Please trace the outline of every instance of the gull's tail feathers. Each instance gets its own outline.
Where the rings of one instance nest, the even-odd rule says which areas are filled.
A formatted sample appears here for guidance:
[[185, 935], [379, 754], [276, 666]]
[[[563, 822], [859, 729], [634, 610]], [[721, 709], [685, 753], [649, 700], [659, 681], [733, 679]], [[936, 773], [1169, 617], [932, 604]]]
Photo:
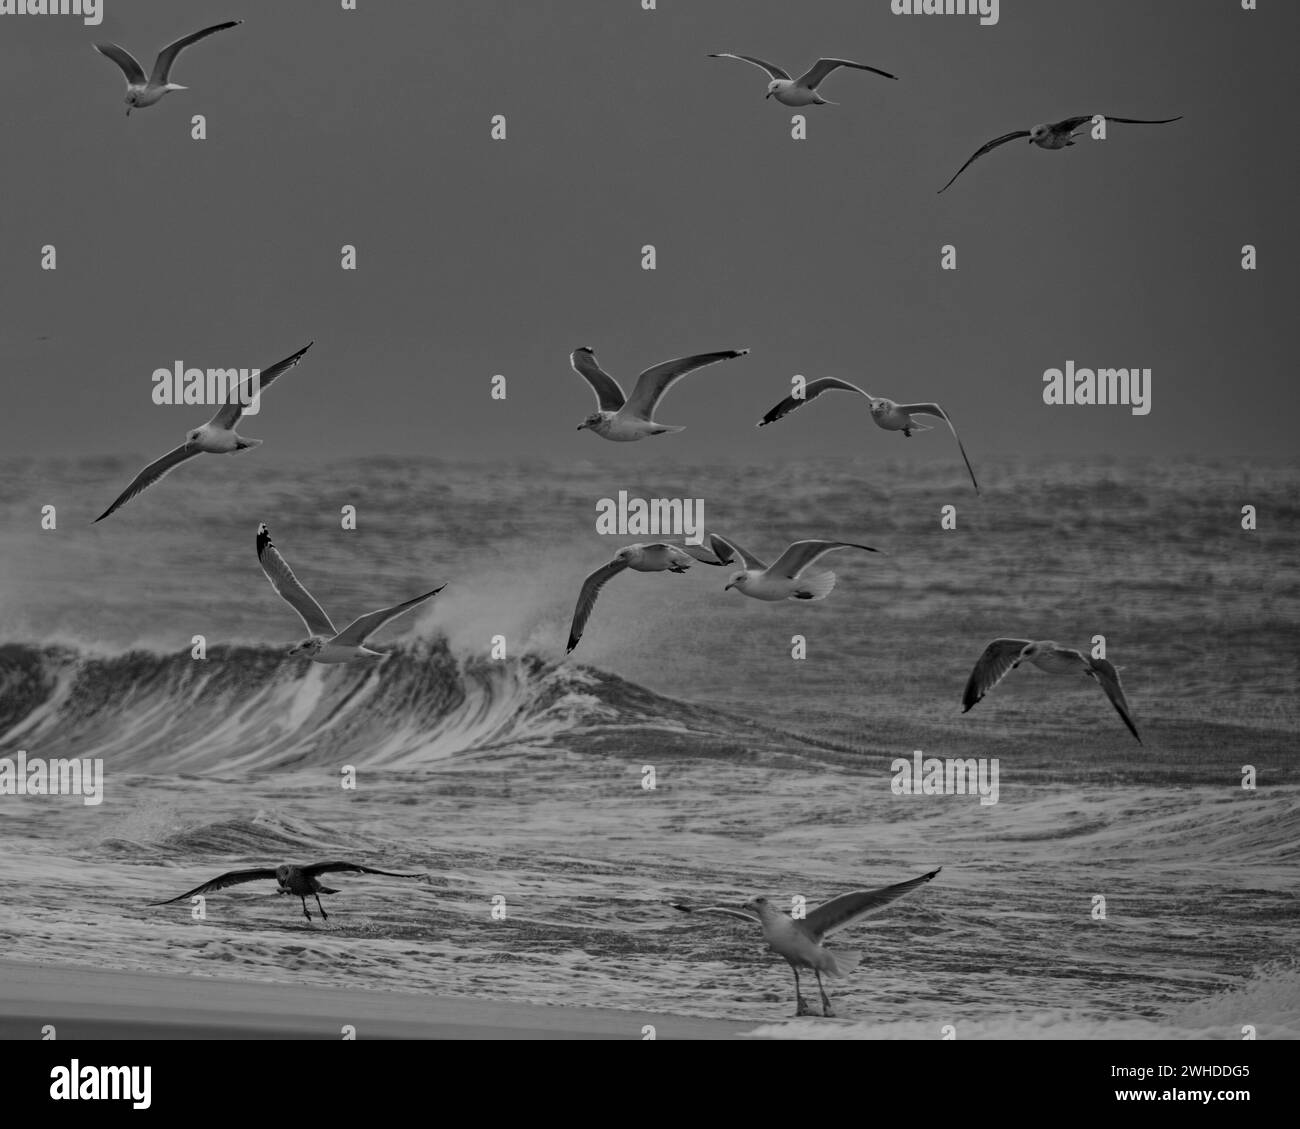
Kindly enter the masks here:
[[661, 434], [676, 433], [686, 430], [685, 426], [657, 425], [654, 434]]
[[317, 892], [321, 894], [335, 894], [339, 892], [338, 890], [331, 888], [321, 886]]
[[822, 970], [829, 976], [835, 978], [844, 978], [858, 966], [862, 959], [862, 953], [857, 951], [843, 950], [832, 952], [827, 951], [827, 955], [831, 958], [830, 965]]

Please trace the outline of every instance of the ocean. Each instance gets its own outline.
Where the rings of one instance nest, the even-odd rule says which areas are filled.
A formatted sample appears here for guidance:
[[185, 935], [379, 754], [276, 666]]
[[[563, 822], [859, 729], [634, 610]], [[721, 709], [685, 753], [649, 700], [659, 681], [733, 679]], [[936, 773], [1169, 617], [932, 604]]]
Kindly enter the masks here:
[[[101, 524], [89, 524], [142, 464], [134, 458], [0, 460], [0, 756], [102, 758], [103, 803], [67, 796], [0, 797], [0, 942], [13, 960], [664, 1012], [752, 1021], [758, 1034], [900, 1037], [1178, 1037], [1299, 1037], [1300, 709], [1300, 463], [1259, 460], [980, 460], [981, 498], [956, 466], [841, 457], [757, 466], [669, 464], [613, 482], [606, 465], [378, 458], [320, 466], [257, 452], [183, 467]], [[826, 536], [882, 549], [828, 558], [840, 581], [827, 601], [765, 604], [722, 590], [731, 569], [695, 564], [686, 575], [624, 573], [608, 583], [572, 657], [563, 648], [582, 578], [635, 538], [596, 535], [596, 502], [624, 488], [633, 496], [703, 498], [707, 527], [772, 560], [790, 540]], [[926, 888], [828, 942], [865, 955], [849, 979], [828, 983], [838, 1020], [794, 1023], [790, 970], [745, 922], [680, 914], [671, 902], [737, 905], [760, 893], [786, 905], [907, 879], [943, 866]], [[262, 576], [253, 547], [258, 521], [336, 622], [447, 583], [439, 597], [374, 638], [382, 663], [325, 668], [285, 654], [306, 632]], [[1144, 744], [1133, 740], [1096, 685], [1019, 669], [964, 715], [961, 690], [980, 651], [994, 637], [1048, 638], [1087, 651], [1099, 634], [1121, 675]], [[332, 858], [430, 875], [426, 882], [339, 873], [322, 922], [262, 882], [209, 894], [203, 922], [183, 904], [149, 908], [229, 869]], [[896, 795], [891, 763], [921, 750], [926, 757], [998, 759], [999, 797]], [[1258, 528], [1242, 529], [1242, 506], [1255, 506]], [[342, 528], [343, 507], [356, 506], [356, 530]]]

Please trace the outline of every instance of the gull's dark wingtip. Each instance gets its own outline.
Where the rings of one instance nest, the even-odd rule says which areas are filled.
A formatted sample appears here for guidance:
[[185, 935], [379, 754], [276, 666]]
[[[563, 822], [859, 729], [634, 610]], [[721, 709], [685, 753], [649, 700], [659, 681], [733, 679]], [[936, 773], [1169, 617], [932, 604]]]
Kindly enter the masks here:
[[260, 522], [258, 526], [256, 538], [256, 549], [259, 559], [267, 547], [273, 544], [266, 524]]

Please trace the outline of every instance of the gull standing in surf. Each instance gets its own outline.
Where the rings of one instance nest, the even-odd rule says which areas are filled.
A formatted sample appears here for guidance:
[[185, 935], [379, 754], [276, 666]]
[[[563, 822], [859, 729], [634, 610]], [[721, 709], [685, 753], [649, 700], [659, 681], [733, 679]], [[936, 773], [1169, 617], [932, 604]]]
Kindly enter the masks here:
[[157, 56], [151, 73], [147, 78], [140, 63], [124, 48], [114, 43], [94, 44], [95, 50], [115, 62], [124, 73], [127, 83], [126, 104], [128, 117], [133, 108], [143, 108], [155, 104], [171, 91], [188, 89], [187, 87], [170, 82], [170, 72], [179, 53], [186, 47], [210, 35], [242, 24], [243, 20], [233, 20], [214, 25], [176, 40], [162, 49]]
[[802, 107], [812, 105], [838, 105], [825, 99], [817, 92], [817, 88], [826, 77], [838, 68], [845, 67], [867, 71], [895, 80], [897, 76], [868, 65], [836, 58], [821, 58], [805, 73], [797, 79], [792, 79], [789, 73], [780, 67], [752, 56], [730, 53], [709, 54], [709, 58], [729, 58], [745, 61], [762, 69], [769, 75], [770, 80], [765, 98], [775, 98], [778, 102], [791, 107]]
[[865, 916], [910, 893], [931, 880], [941, 871], [941, 867], [917, 878], [879, 889], [854, 891], [837, 897], [808, 912], [803, 919], [796, 919], [781, 911], [767, 897], [758, 897], [748, 902], [739, 910], [721, 906], [695, 907], [673, 902], [673, 907], [686, 913], [714, 913], [742, 919], [759, 924], [769, 947], [789, 963], [795, 976], [797, 1016], [814, 1016], [801, 994], [799, 968], [813, 969], [818, 984], [824, 1017], [833, 1017], [832, 1008], [821, 981], [822, 972], [833, 978], [843, 978], [858, 965], [862, 958], [862, 953], [840, 950], [832, 954], [822, 943], [825, 937], [856, 922]]
[[361, 615], [340, 631], [335, 628], [329, 617], [296, 577], [271, 540], [265, 523], [258, 525], [256, 544], [259, 562], [273, 588], [300, 616], [311, 635], [286, 653], [291, 656], [303, 656], [322, 664], [346, 663], [360, 658], [382, 658], [388, 653], [375, 651], [365, 647], [365, 640], [386, 623], [430, 599], [443, 589], [444, 585], [403, 603]]
[[1098, 683], [1133, 736], [1143, 744], [1134, 722], [1115, 667], [1107, 659], [1094, 659], [1077, 650], [1064, 647], [1055, 642], [1002, 638], [991, 642], [979, 658], [967, 682], [962, 698], [963, 714], [975, 705], [1012, 670], [1028, 661], [1049, 674], [1084, 674]]
[[282, 864], [273, 868], [257, 868], [228, 872], [174, 898], [148, 904], [154, 906], [170, 904], [246, 882], [274, 879], [277, 883], [277, 893], [300, 896], [304, 915], [310, 921], [311, 917], [305, 902], [306, 896], [315, 896], [322, 920], [329, 920], [319, 900], [319, 894], [332, 894], [340, 892], [322, 885], [318, 879], [319, 875], [331, 872], [363, 873], [406, 878], [425, 878], [425, 874], [411, 874], [390, 872], [341, 861], [317, 863], [305, 866]]
[[691, 557], [674, 545], [663, 543], [633, 544], [619, 550], [611, 561], [592, 572], [584, 582], [576, 605], [565, 654], [571, 653], [578, 644], [601, 589], [608, 580], [623, 571], [685, 573], [691, 564]]
[[1181, 115], [1170, 119], [1131, 119], [1106, 115], [1081, 115], [1053, 123], [1035, 125], [1028, 130], [1018, 130], [1003, 135], [987, 143], [975, 152], [939, 192], [943, 192], [978, 158], [1004, 144], [1026, 137], [1030, 143], [1048, 150], [1058, 150], [1075, 145], [1074, 138], [1088, 131], [1078, 128], [1092, 121], [1094, 117], [1101, 116], [1108, 122], [1116, 122], [1128, 124], [1168, 124], [1181, 119]]
[[864, 545], [835, 541], [809, 540], [792, 543], [771, 567], [732, 541], [723, 540], [745, 564], [745, 570], [733, 573], [723, 591], [734, 588], [746, 595], [762, 601], [775, 602], [789, 599], [820, 600], [827, 597], [836, 584], [836, 575], [829, 571], [807, 571], [814, 562], [826, 553], [846, 548], [853, 548], [875, 553], [881, 551]]
[[657, 405], [672, 385], [687, 374], [705, 366], [746, 355], [749, 349], [731, 350], [694, 355], [661, 363], [642, 372], [638, 377], [631, 396], [626, 398], [617, 380], [601, 369], [590, 347], [580, 347], [571, 354], [571, 367], [591, 385], [600, 409], [583, 420], [576, 430], [588, 429], [605, 439], [620, 442], [637, 441], [651, 435], [680, 432], [684, 427], [659, 424], [653, 418]]
[[109, 507], [94, 522], [101, 521], [185, 461], [202, 453], [222, 454], [236, 452], [261, 445], [262, 440], [242, 437], [234, 429], [244, 413], [245, 406], [264, 391], [282, 374], [297, 365], [314, 342], [310, 342], [303, 349], [245, 381], [207, 423], [187, 434], [185, 442], [145, 467]]
[[883, 430], [900, 431], [909, 439], [914, 431], [927, 431], [933, 428], [912, 418], [915, 413], [941, 418], [948, 426], [958, 446], [977, 494], [979, 487], [972, 467], [951, 419], [937, 403], [922, 403], [900, 404], [888, 398], [876, 397], [852, 383], [836, 378], [823, 378], [806, 383], [802, 396], [790, 395], [770, 410], [756, 426], [762, 427], [777, 421], [807, 402], [828, 391], [841, 390], [853, 392], [866, 397], [873, 422]]

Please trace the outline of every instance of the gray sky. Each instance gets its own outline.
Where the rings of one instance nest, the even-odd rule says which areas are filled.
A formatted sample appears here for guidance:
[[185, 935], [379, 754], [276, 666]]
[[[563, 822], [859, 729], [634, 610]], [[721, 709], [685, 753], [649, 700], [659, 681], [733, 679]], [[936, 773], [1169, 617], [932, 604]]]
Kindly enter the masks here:
[[[0, 17], [6, 181], [0, 224], [0, 343], [7, 452], [161, 454], [207, 416], [202, 408], [152, 406], [150, 375], [159, 366], [266, 366], [314, 338], [317, 346], [244, 428], [280, 450], [577, 458], [618, 466], [721, 457], [760, 460], [872, 449], [897, 458], [902, 440], [871, 428], [864, 405], [826, 399], [759, 433], [753, 423], [788, 390], [790, 375], [837, 375], [898, 399], [938, 400], [952, 412], [974, 460], [1006, 452], [1290, 453], [1295, 422], [1290, 331], [1295, 311], [1295, 53], [1300, 5], [1270, 0], [1246, 14], [1235, 0], [1005, 0], [995, 28], [968, 17], [893, 17], [887, 0], [665, 0], [650, 14], [635, 0], [361, 1], [355, 13], [326, 0], [108, 0], [102, 27], [56, 17]], [[617, 447], [574, 429], [595, 403], [566, 356], [582, 343], [625, 383], [646, 365], [687, 352], [749, 346], [752, 356], [696, 374], [671, 391], [659, 414], [686, 433]], [[789, 140], [791, 110], [764, 100], [765, 76], [742, 62], [705, 58], [721, 50], [766, 56], [797, 74], [820, 54], [848, 56], [898, 74], [900, 82], [841, 70], [822, 89], [841, 106], [809, 108], [809, 141]], [[191, 87], [126, 118], [121, 73], [90, 44], [111, 38], [146, 60], [177, 35], [238, 16], [247, 21], [186, 51], [172, 78]], [[1154, 411], [1043, 406], [1042, 372], [1065, 364], [1152, 367]], [[1006, 131], [1089, 111], [1134, 117], [1186, 116], [1168, 127], [1112, 126], [1109, 141], [1050, 154], [1019, 142], [980, 159], [943, 197], [935, 192], [978, 145]], [[948, 441], [933, 435], [907, 452], [925, 460], [955, 458]], [[1240, 246], [1257, 243], [1262, 268], [1242, 273]], [[359, 271], [339, 270], [341, 244], [358, 246]], [[942, 244], [957, 245], [959, 270], [938, 270]], [[57, 272], [38, 269], [43, 243], [58, 246]], [[209, 140], [189, 139], [191, 114], [207, 115]], [[492, 373], [510, 380], [505, 403], [488, 398]], [[507, 115], [508, 141], [489, 140], [489, 118]], [[657, 245], [658, 271], [639, 269], [643, 243]]]

